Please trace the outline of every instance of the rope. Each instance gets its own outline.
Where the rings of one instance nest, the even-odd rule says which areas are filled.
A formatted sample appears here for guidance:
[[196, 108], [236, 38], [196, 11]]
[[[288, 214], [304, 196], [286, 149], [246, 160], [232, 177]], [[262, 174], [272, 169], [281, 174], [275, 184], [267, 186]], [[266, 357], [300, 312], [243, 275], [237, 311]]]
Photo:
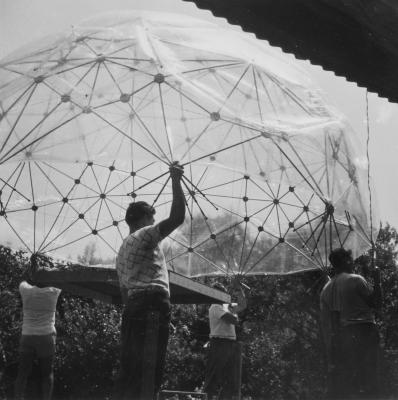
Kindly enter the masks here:
[[373, 237], [373, 223], [372, 200], [372, 193], [370, 181], [370, 157], [369, 152], [370, 132], [369, 111], [369, 107], [368, 90], [366, 90], [366, 111], [367, 133], [366, 149], [367, 165], [367, 182], [369, 194], [369, 207], [370, 229], [370, 239], [372, 251], [372, 256], [371, 258], [372, 266], [374, 266], [375, 250], [375, 245]]

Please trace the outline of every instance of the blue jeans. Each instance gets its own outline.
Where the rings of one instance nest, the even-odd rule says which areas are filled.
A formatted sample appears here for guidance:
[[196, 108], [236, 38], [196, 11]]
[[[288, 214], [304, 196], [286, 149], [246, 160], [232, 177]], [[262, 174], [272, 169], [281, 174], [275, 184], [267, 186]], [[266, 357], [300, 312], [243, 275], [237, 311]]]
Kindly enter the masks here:
[[[122, 316], [121, 335], [121, 356], [120, 375], [117, 383], [116, 392], [117, 399], [142, 399], [143, 382], [144, 378], [143, 373], [153, 373], [154, 377], [154, 394], [158, 391], [160, 387], [162, 378], [169, 334], [170, 312], [170, 300], [166, 293], [155, 292], [153, 293], [147, 293], [137, 296], [129, 297]], [[151, 333], [157, 337], [157, 344], [155, 371], [149, 371], [145, 363], [145, 356], [144, 352], [146, 343], [148, 320], [154, 316], [158, 317], [158, 324], [155, 324], [156, 332]]]

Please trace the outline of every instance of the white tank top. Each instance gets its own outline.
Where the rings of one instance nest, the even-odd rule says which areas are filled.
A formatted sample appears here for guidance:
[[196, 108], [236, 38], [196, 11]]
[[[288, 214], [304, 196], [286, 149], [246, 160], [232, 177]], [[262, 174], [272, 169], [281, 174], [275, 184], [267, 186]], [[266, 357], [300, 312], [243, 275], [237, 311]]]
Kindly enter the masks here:
[[229, 313], [228, 304], [212, 304], [209, 309], [210, 336], [211, 338], [213, 337], [229, 339], [236, 340], [236, 335], [235, 328], [234, 324], [230, 323], [226, 321], [221, 318], [224, 314]]
[[61, 292], [60, 288], [48, 287], [41, 288], [31, 285], [25, 281], [22, 281], [19, 287], [23, 305], [23, 316], [22, 335], [44, 335], [56, 333], [55, 326], [55, 314], [58, 297]]

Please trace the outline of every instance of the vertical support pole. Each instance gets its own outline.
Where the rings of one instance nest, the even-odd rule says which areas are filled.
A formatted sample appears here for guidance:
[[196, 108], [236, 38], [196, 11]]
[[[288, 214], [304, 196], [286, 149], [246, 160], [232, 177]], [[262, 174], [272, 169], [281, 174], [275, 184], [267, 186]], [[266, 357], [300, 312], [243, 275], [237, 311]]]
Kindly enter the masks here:
[[140, 400], [153, 400], [155, 395], [155, 384], [157, 359], [159, 327], [159, 312], [153, 311], [148, 314], [146, 324], [144, 347], [144, 354], [141, 393]]

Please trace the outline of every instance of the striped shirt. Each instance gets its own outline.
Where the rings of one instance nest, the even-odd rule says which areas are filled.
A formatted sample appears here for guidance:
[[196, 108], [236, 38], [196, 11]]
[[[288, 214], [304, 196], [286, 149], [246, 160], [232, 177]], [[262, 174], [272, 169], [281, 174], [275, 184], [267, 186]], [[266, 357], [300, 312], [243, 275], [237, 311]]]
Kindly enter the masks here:
[[138, 291], [144, 289], [158, 289], [163, 290], [169, 293], [169, 283], [168, 272], [163, 252], [158, 244], [163, 238], [160, 233], [159, 229], [159, 225], [149, 225], [134, 232], [125, 238], [119, 250], [116, 262], [116, 268], [120, 285], [122, 289], [127, 289], [129, 296]]

